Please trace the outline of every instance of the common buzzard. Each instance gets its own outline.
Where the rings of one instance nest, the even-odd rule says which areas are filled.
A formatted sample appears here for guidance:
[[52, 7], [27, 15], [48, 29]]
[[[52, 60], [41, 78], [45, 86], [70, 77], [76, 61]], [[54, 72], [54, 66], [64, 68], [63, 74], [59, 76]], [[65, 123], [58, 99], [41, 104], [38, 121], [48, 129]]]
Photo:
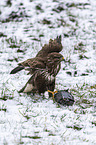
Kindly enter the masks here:
[[[28, 75], [29, 73], [31, 76], [27, 83], [25, 85], [19, 92], [19, 93], [23, 92], [28, 93], [28, 92], [39, 93], [43, 93], [48, 90], [54, 91], [55, 85], [55, 78], [60, 69], [62, 59], [63, 61], [64, 59], [63, 57], [59, 52], [62, 50], [61, 39], [62, 38], [58, 37], [54, 40], [51, 40], [49, 43], [50, 48], [49, 46], [47, 49], [44, 47], [39, 51], [35, 58], [27, 59], [27, 60], [23, 62], [18, 64], [18, 66], [11, 71], [10, 74], [14, 74], [24, 69], [28, 71]], [[53, 45], [56, 48], [54, 49], [53, 50]], [[46, 52], [45, 56], [44, 53], [44, 52]], [[58, 49], [57, 47], [58, 44]], [[59, 46], [60, 44], [60, 48]], [[51, 49], [52, 47], [52, 51]], [[48, 51], [45, 51], [46, 50]]]

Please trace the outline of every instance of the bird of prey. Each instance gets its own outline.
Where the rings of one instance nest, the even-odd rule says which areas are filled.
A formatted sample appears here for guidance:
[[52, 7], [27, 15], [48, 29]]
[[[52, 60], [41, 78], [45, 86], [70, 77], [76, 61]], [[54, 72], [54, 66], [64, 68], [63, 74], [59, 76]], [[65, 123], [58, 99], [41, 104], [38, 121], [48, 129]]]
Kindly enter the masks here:
[[57, 38], [53, 40], [51, 39], [49, 40], [49, 44], [45, 44], [42, 48], [38, 53], [36, 56], [37, 57], [45, 57], [49, 54], [47, 53], [58, 52], [58, 53], [63, 50], [61, 49], [63, 48], [61, 42], [61, 35], [59, 36], [57, 36]]
[[[43, 45], [46, 46], [47, 46], [47, 48], [45, 47], [42, 48], [38, 53], [35, 58], [27, 59], [27, 60], [23, 62], [18, 64], [18, 66], [11, 71], [10, 74], [14, 74], [24, 69], [28, 71], [28, 75], [29, 73], [31, 76], [27, 83], [25, 85], [19, 92], [19, 93], [23, 92], [27, 93], [30, 92], [35, 93], [39, 93], [39, 94], [43, 93], [48, 90], [54, 91], [55, 85], [55, 78], [60, 69], [61, 61], [65, 59], [63, 57], [59, 52], [62, 50], [61, 39], [62, 38], [58, 37], [54, 40], [50, 40], [49, 44], [49, 48], [48, 45]], [[57, 47], [58, 44], [58, 49]], [[55, 50], [54, 48], [55, 46]], [[52, 51], [51, 49], [52, 47]], [[46, 50], [48, 51], [45, 51]]]

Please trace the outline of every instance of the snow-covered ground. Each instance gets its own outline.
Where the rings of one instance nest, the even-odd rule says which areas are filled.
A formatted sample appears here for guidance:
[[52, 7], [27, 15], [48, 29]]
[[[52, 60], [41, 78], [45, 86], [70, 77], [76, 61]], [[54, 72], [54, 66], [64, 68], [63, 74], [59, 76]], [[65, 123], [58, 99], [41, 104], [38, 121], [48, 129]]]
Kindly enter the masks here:
[[[69, 145], [85, 145], [96, 144], [96, 0], [70, 0], [72, 1], [64, 0], [8, 0], [0, 1], [0, 145], [7, 144], [17, 145], [21, 144], [28, 145], [33, 145], [38, 144], [43, 145], [60, 145], [64, 144]], [[56, 78], [56, 90], [69, 89], [73, 95], [75, 99], [74, 105], [68, 107], [60, 106], [55, 102], [54, 104], [53, 100], [48, 98], [48, 92], [45, 93], [45, 99], [42, 98], [42, 96], [35, 95], [33, 96], [25, 94], [18, 94], [18, 90], [25, 84], [30, 76], [26, 76], [26, 72], [22, 71], [15, 75], [10, 75], [10, 71], [15, 67], [16, 67], [18, 62], [23, 61], [27, 59], [35, 56], [37, 52], [41, 49], [44, 44], [48, 42], [50, 38], [53, 39], [57, 37], [58, 35], [62, 35], [62, 41], [63, 49], [61, 53], [63, 54], [66, 61], [62, 62], [62, 66], [60, 71]]]

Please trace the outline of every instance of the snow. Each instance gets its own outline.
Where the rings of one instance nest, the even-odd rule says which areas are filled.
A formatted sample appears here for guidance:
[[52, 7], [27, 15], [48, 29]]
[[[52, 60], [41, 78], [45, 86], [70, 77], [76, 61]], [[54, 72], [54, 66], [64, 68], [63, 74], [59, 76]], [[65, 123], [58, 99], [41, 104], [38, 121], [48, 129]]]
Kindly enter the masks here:
[[[70, 0], [72, 1], [64, 0], [57, 0], [54, 2], [51, 0], [33, 0], [31, 3], [31, 0], [11, 0], [12, 6], [6, 5], [6, 0], [2, 0], [4, 1], [0, 1], [1, 14], [0, 15], [0, 32], [7, 36], [0, 37], [0, 98], [0, 145], [7, 144], [13, 145], [22, 144], [44, 144], [48, 145], [53, 144], [59, 145], [64, 144], [69, 145], [81, 145], [96, 144], [96, 105], [96, 88], [93, 87], [96, 85], [96, 39], [96, 0]], [[53, 39], [57, 37], [58, 35], [62, 35], [62, 41], [63, 49], [61, 53], [64, 57], [66, 61], [62, 62], [62, 66], [60, 71], [56, 78], [56, 90], [69, 89], [73, 94], [76, 101], [73, 106], [66, 107], [62, 106], [58, 106], [56, 102], [54, 103], [52, 99], [48, 97], [48, 92], [45, 93], [45, 99], [38, 95], [33, 96], [25, 94], [18, 94], [18, 90], [24, 86], [30, 76], [26, 76], [26, 72], [23, 71], [15, 75], [10, 75], [10, 71], [20, 62], [32, 57], [34, 57], [44, 44], [48, 42], [50, 38]], [[8, 22], [3, 22], [3, 20], [6, 20], [12, 11], [16, 12], [20, 14], [20, 10], [26, 13], [29, 17], [22, 17], [16, 21], [15, 19]], [[79, 49], [75, 50], [75, 46], [81, 42], [83, 43], [83, 49]], [[64, 10], [60, 12], [52, 11], [59, 6], [63, 6]], [[51, 22], [51, 24], [43, 24], [42, 20], [45, 18]], [[41, 11], [36, 9], [37, 4], [41, 4]], [[17, 48], [11, 48], [12, 42], [13, 41]], [[66, 5], [72, 3], [77, 5], [70, 7]], [[17, 53], [17, 49], [24, 50], [24, 52]], [[4, 95], [7, 96], [7, 100], [1, 99]], [[84, 58], [80, 59], [80, 55], [85, 56]], [[69, 36], [65, 38], [64, 34], [68, 34]], [[78, 126], [79, 130], [74, 128], [74, 126]], [[66, 72], [71, 72], [72, 74], [71, 76]], [[71, 63], [66, 62], [70, 59]], [[65, 24], [61, 25], [63, 20]], [[35, 41], [34, 38], [35, 38], [40, 41]], [[73, 21], [69, 20], [74, 17]], [[73, 73], [77, 71], [76, 75]], [[6, 111], [2, 110], [6, 108]], [[83, 5], [78, 5], [81, 3]], [[95, 124], [92, 124], [93, 121]], [[12, 60], [14, 61], [7, 61]]]

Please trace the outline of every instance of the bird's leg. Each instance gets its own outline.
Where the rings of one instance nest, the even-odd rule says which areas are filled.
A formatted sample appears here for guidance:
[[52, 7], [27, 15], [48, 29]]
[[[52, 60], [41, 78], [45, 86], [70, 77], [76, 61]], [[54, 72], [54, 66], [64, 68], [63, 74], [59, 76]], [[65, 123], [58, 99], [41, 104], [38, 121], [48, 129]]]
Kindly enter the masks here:
[[58, 92], [59, 91], [53, 91], [55, 92], [48, 90], [46, 90], [50, 93], [51, 93], [53, 98], [54, 98], [54, 94]]
[[[51, 92], [53, 99], [54, 97], [54, 92], [49, 90], [47, 90], [50, 94]], [[49, 94], [49, 96], [50, 96], [50, 95]]]

